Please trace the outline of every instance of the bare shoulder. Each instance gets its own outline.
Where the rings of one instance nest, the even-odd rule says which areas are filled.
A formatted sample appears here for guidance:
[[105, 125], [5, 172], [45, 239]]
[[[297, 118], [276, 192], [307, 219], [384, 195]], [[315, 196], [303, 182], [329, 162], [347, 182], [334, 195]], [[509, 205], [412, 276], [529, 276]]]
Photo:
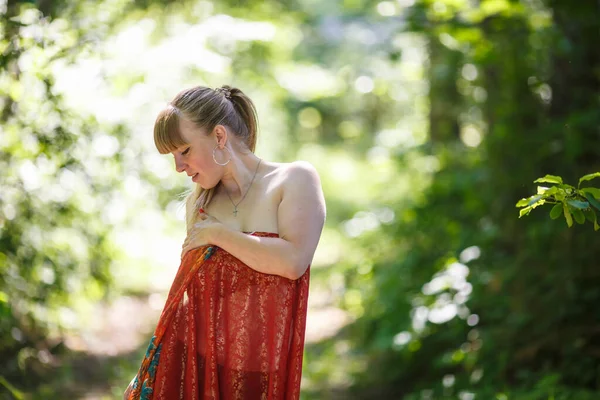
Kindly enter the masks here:
[[301, 251], [302, 257], [300, 264], [305, 266], [310, 263], [323, 228], [326, 212], [325, 200], [319, 176], [314, 166], [304, 160], [281, 165], [279, 173], [281, 180], [282, 194], [281, 201], [278, 211], [278, 224], [280, 237], [294, 244]]
[[285, 187], [291, 188], [300, 186], [302, 187], [307, 184], [318, 184], [320, 187], [320, 180], [318, 172], [313, 165], [306, 161], [295, 161], [288, 163], [270, 163], [273, 167], [273, 172], [276, 176], [276, 180]]
[[280, 183], [282, 190], [282, 200], [287, 199], [287, 205], [294, 204], [297, 207], [304, 208], [310, 205], [313, 210], [325, 208], [323, 192], [319, 175], [315, 167], [307, 161], [296, 161], [289, 163], [281, 164], [279, 175]]

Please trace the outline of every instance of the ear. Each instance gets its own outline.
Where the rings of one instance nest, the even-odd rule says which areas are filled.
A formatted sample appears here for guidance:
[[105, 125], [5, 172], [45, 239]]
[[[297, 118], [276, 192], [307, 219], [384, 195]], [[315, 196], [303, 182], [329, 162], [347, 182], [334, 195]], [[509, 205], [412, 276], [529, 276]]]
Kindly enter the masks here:
[[222, 125], [216, 125], [213, 131], [217, 146], [222, 150], [225, 146], [228, 140], [228, 133], [226, 128]]

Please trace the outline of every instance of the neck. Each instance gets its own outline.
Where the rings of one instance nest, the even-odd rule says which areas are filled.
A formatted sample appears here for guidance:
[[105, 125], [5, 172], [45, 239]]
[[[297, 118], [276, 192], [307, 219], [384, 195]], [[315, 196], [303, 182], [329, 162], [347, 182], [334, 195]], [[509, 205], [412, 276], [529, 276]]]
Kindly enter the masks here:
[[221, 179], [220, 184], [233, 199], [242, 197], [249, 189], [253, 178], [256, 172], [255, 181], [258, 177], [257, 168], [260, 159], [251, 152], [244, 154], [236, 152], [233, 152], [231, 161], [227, 166], [225, 173]]

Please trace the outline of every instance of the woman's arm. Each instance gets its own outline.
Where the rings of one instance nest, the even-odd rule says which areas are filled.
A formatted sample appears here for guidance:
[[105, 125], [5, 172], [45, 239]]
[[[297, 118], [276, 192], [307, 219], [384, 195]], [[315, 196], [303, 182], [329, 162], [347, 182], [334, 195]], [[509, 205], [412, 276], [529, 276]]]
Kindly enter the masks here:
[[278, 275], [291, 279], [298, 279], [304, 274], [314, 255], [324, 224], [326, 207], [319, 177], [313, 166], [306, 162], [293, 162], [285, 172], [284, 185], [282, 199], [278, 209], [278, 222], [279, 238], [259, 237], [248, 235], [231, 229], [222, 224], [213, 224], [208, 227], [207, 238], [208, 242], [222, 248], [243, 262], [251, 268], [259, 272]]

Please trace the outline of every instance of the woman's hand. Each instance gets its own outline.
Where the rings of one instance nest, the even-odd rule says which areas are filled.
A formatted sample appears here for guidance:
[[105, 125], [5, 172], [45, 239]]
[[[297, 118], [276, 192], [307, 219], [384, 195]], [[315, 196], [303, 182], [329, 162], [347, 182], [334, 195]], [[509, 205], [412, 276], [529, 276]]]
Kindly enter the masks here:
[[193, 249], [211, 244], [211, 234], [222, 225], [217, 219], [207, 214], [201, 209], [199, 216], [200, 221], [195, 223], [189, 231], [182, 247], [181, 258], [183, 258], [187, 252]]

